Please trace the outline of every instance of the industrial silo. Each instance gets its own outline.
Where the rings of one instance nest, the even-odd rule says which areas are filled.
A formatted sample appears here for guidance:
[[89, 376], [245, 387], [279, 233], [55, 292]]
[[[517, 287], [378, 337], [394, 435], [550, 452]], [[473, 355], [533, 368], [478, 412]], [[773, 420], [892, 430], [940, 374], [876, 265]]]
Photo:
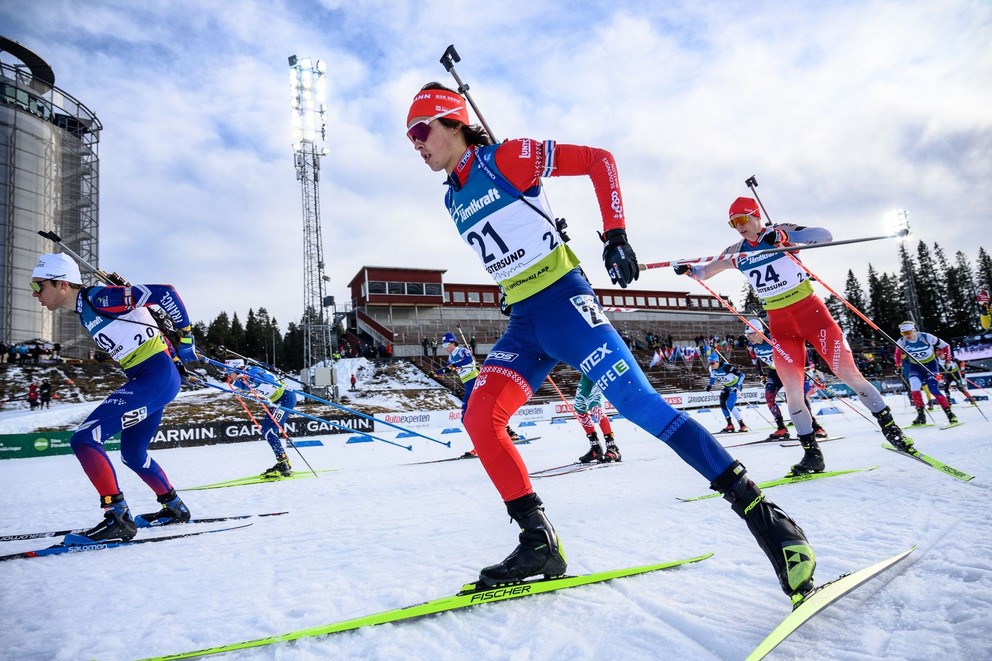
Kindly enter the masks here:
[[[55, 86], [55, 73], [43, 59], [15, 41], [0, 36], [0, 340], [8, 344], [39, 338], [62, 344], [62, 356], [87, 357], [92, 346], [73, 313], [45, 311], [32, 296], [28, 284], [39, 254], [58, 251], [52, 242], [39, 236], [38, 231], [55, 231], [66, 245], [93, 265], [98, 265], [98, 204], [99, 164], [97, 147], [102, 126], [96, 116], [78, 100]], [[85, 284], [93, 284], [84, 273]]]

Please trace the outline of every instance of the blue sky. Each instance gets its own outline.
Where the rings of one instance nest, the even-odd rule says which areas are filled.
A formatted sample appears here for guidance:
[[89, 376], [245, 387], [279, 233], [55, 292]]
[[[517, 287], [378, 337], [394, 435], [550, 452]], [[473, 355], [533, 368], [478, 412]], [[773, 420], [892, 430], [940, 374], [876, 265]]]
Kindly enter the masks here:
[[[101, 265], [135, 281], [170, 282], [178, 287], [194, 319], [207, 321], [223, 310], [245, 316], [249, 307], [265, 307], [285, 326], [303, 311], [303, 218], [291, 147], [287, 56], [320, 58], [328, 62], [329, 154], [322, 162], [321, 211], [330, 294], [344, 302], [347, 283], [363, 264], [446, 268], [449, 282], [487, 282], [485, 272], [451, 227], [442, 204], [441, 177], [427, 170], [404, 136], [406, 111], [414, 92], [428, 80], [455, 85], [438, 60], [451, 42], [463, 57], [457, 69], [498, 138], [529, 137], [608, 148], [618, 160], [631, 242], [642, 262], [716, 254], [736, 238], [725, 222], [730, 201], [748, 192], [743, 180], [757, 174], [758, 191], [773, 221], [827, 226], [838, 240], [883, 234], [886, 211], [907, 208], [916, 237], [974, 260], [979, 245], [992, 250], [988, 222], [992, 201], [992, 3], [975, 1], [865, 2], [497, 2], [491, 3], [374, 1], [326, 2], [155, 2], [38, 0], [0, 6], [1, 32], [42, 56], [54, 69], [57, 83], [101, 118]], [[573, 245], [595, 285], [608, 286], [595, 231], [602, 228], [588, 179], [550, 179], [547, 190], [555, 213], [568, 219]], [[885, 273], [897, 270], [897, 244], [884, 242], [810, 252], [806, 264], [834, 288], [842, 290], [848, 268], [863, 280], [869, 263]], [[700, 291], [698, 285], [665, 269], [643, 273], [638, 287]], [[745, 280], [731, 271], [709, 282], [737, 299]]]

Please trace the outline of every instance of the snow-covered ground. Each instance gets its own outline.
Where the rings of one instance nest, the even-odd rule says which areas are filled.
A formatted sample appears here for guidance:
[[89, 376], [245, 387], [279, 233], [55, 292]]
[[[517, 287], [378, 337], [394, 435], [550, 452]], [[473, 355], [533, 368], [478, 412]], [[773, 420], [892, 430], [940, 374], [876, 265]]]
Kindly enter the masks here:
[[[514, 548], [517, 533], [478, 460], [409, 465], [462, 452], [469, 447], [465, 434], [450, 434], [451, 448], [412, 437], [413, 452], [379, 442], [346, 444], [346, 435], [321, 437], [324, 446], [300, 448], [315, 469], [336, 469], [314, 478], [222, 489], [181, 492], [196, 517], [288, 510], [285, 516], [256, 520], [245, 529], [129, 548], [0, 563], [0, 657], [12, 659], [136, 659], [220, 645], [338, 621], [449, 594]], [[740, 521], [721, 498], [683, 504], [675, 498], [707, 493], [707, 484], [662, 444], [622, 419], [614, 423], [624, 463], [533, 482], [563, 540], [573, 574], [714, 553], [707, 561], [673, 570], [229, 655], [249, 659], [743, 659], [790, 609], [768, 563]], [[829, 469], [880, 466], [866, 473], [768, 489], [768, 495], [801, 523], [818, 553], [820, 582], [918, 545], [918, 550], [896, 569], [837, 603], [772, 652], [772, 659], [992, 659], [992, 534], [990, 425], [974, 407], [957, 406], [964, 425], [944, 432], [933, 426], [913, 432], [919, 447], [978, 478], [967, 484], [883, 449], [877, 428], [844, 406], [840, 415], [819, 416], [828, 431], [846, 438], [824, 444]], [[0, 461], [0, 534], [89, 526], [100, 518], [95, 494], [73, 456]], [[255, 474], [273, 463], [267, 444], [259, 442], [155, 452], [179, 489]], [[531, 471], [570, 462], [586, 450], [587, 442], [577, 424], [540, 423], [519, 430], [541, 438], [519, 448]], [[758, 481], [782, 475], [802, 451], [773, 444], [731, 449]], [[113, 454], [128, 501], [137, 512], [155, 510], [153, 494]], [[0, 433], [30, 426], [22, 412], [0, 413]], [[769, 431], [765, 409], [748, 409], [745, 420], [756, 430]], [[2, 554], [45, 545], [36, 540], [0, 544]], [[889, 399], [903, 423], [912, 417], [904, 398]], [[695, 414], [710, 429], [723, 425], [714, 413]], [[726, 444], [760, 438], [758, 433], [720, 438]], [[39, 428], [51, 424], [54, 409], [35, 415]], [[176, 529], [138, 533], [154, 537]]]

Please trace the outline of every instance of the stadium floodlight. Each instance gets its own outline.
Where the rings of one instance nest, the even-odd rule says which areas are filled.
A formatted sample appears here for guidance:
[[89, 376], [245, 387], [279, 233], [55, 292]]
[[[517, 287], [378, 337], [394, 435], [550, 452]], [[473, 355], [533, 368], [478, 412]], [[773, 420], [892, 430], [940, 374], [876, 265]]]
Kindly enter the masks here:
[[896, 209], [885, 213], [885, 219], [889, 230], [894, 234], [900, 233], [905, 230], [905, 235], [900, 237], [899, 241], [907, 241], [912, 238], [910, 230], [909, 215], [908, 211], [904, 209]]
[[[291, 121], [294, 149], [299, 143], [312, 144], [323, 141], [326, 137], [326, 120], [327, 106], [323, 101], [326, 89], [325, 66], [321, 60], [316, 63], [321, 67], [314, 67], [310, 58], [297, 59], [295, 64], [290, 67], [290, 82], [292, 117]], [[294, 61], [295, 56], [289, 60]]]

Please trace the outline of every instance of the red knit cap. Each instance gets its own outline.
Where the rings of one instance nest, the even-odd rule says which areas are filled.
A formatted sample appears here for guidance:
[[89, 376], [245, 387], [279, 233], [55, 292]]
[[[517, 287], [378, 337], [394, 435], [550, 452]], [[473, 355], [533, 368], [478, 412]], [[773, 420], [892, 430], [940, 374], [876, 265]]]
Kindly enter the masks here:
[[428, 89], [419, 91], [414, 98], [408, 113], [407, 124], [408, 129], [414, 120], [420, 118], [433, 117], [447, 111], [452, 111], [443, 116], [458, 121], [466, 125], [470, 124], [464, 97], [455, 92], [439, 89]]
[[738, 197], [731, 205], [729, 211], [729, 217], [734, 218], [735, 216], [748, 215], [755, 218], [761, 219], [760, 207], [754, 199], [746, 197]]

